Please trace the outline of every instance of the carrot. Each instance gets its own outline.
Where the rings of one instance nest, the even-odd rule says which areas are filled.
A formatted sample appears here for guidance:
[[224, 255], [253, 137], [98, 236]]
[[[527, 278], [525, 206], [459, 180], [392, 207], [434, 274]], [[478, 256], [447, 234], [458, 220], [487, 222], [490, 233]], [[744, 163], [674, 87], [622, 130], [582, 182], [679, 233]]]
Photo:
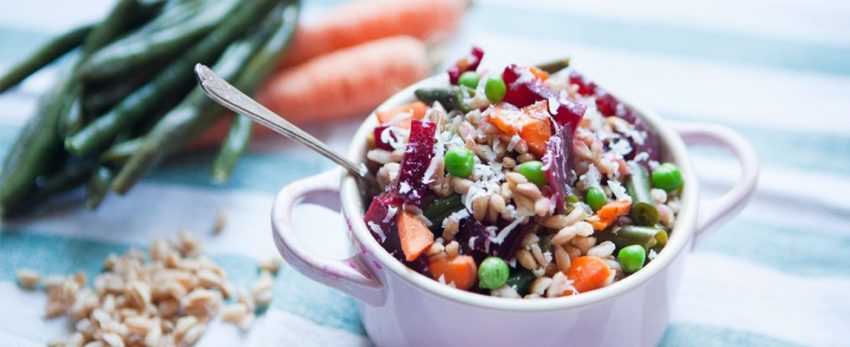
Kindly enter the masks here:
[[520, 112], [513, 110], [503, 108], [497, 105], [494, 110], [488, 116], [488, 120], [501, 131], [506, 134], [511, 135], [518, 134], [527, 144], [530, 152], [539, 157], [546, 155], [546, 144], [551, 135], [551, 127], [547, 108], [548, 103], [545, 100], [525, 107]]
[[[580, 257], [572, 258], [570, 266], [566, 273], [567, 277], [573, 281], [573, 287], [580, 293], [582, 293], [603, 287], [611, 274], [611, 270], [603, 260], [594, 256], [582, 256]], [[564, 295], [572, 295], [571, 291], [567, 291]]]
[[404, 36], [399, 36], [374, 41], [357, 46], [340, 50], [317, 58], [271, 77], [259, 95], [260, 102], [289, 121], [299, 125], [326, 122], [348, 116], [362, 115], [399, 90], [425, 77], [429, 69], [425, 46], [420, 40]]
[[[395, 126], [406, 129], [409, 128], [411, 120], [421, 120], [425, 116], [428, 106], [422, 102], [416, 102], [386, 110], [379, 110], [375, 112], [378, 119], [382, 124], [393, 122]], [[397, 115], [407, 113], [410, 115], [399, 119], [394, 119], [399, 116]]]
[[433, 244], [434, 240], [434, 236], [422, 220], [418, 219], [413, 213], [403, 211], [397, 214], [396, 220], [401, 247], [407, 261], [413, 261]]
[[453, 283], [457, 289], [467, 290], [471, 288], [475, 283], [477, 279], [477, 266], [473, 258], [467, 255], [460, 255], [450, 259], [445, 258], [428, 263], [428, 268], [434, 279], [439, 281], [441, 279], [448, 284]]
[[594, 230], [603, 230], [612, 224], [620, 217], [629, 213], [631, 206], [631, 202], [620, 200], [608, 203], [600, 208], [597, 212], [595, 216], [588, 219], [587, 222], [593, 226]]
[[538, 68], [534, 66], [530, 66], [529, 69], [532, 74], [537, 78], [543, 81], [547, 80], [549, 76], [549, 73]]
[[321, 18], [317, 21], [300, 24], [296, 31], [292, 44], [280, 63], [279, 67], [290, 67], [331, 52], [381, 38], [399, 35], [408, 35], [427, 42], [432, 42], [442, 40], [455, 30], [462, 15], [468, 4], [468, 0], [362, 0], [347, 2], [332, 8], [322, 14]]

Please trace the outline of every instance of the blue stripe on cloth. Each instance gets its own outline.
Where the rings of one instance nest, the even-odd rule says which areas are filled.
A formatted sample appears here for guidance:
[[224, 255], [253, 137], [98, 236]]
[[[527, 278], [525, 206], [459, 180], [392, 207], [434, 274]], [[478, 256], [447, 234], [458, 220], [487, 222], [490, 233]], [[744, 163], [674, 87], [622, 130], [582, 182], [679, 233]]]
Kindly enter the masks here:
[[837, 276], [850, 277], [850, 234], [819, 232], [815, 229], [802, 231], [794, 227], [783, 227], [779, 225], [737, 218], [706, 239], [697, 249], [701, 251], [719, 253], [760, 264], [784, 272], [810, 276]]
[[738, 330], [687, 323], [675, 323], [668, 326], [662, 339], [658, 346], [662, 347], [693, 346], [709, 347], [744, 346], [797, 346], [796, 344], [755, 333]]
[[[147, 247], [102, 241], [76, 239], [62, 236], [37, 234], [27, 230], [1, 230], [0, 238], [0, 281], [15, 281], [15, 270], [22, 268], [28, 268], [36, 270], [46, 275], [55, 274], [72, 274], [78, 271], [85, 271], [91, 279], [101, 272], [103, 261], [108, 254], [113, 253], [119, 254], [132, 247], [143, 249]], [[295, 314], [321, 325], [342, 329], [358, 334], [364, 335], [354, 301], [336, 290], [324, 286], [306, 278], [284, 264], [276, 279], [272, 307]], [[257, 260], [246, 256], [227, 254], [210, 256], [227, 271], [229, 280], [238, 288], [248, 288], [257, 276]]]
[[568, 43], [596, 46], [627, 51], [665, 54], [718, 62], [726, 62], [745, 65], [814, 72], [836, 75], [850, 75], [850, 47], [843, 47], [776, 39], [755, 37], [677, 24], [640, 22], [595, 16], [586, 14], [577, 15], [566, 11], [555, 12], [521, 6], [514, 6], [495, 3], [477, 7], [468, 17], [467, 26], [492, 33], [515, 34], [519, 32], [528, 37], [541, 37], [555, 39]]

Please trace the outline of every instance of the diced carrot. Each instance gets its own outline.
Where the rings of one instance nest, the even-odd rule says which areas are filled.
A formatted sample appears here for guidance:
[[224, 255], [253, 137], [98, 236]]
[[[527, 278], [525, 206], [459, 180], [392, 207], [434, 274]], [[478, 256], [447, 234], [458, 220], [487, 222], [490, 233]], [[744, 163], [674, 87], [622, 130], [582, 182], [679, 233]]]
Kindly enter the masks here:
[[477, 279], [477, 266], [474, 260], [471, 256], [464, 255], [460, 255], [450, 259], [445, 258], [438, 260], [429, 263], [428, 267], [430, 272], [435, 280], [440, 280], [440, 277], [446, 284], [453, 283], [459, 289], [466, 290], [470, 289], [475, 283]]
[[544, 81], [548, 79], [549, 75], [549, 73], [538, 68], [534, 66], [530, 66], [529, 69], [532, 74], [536, 77], [542, 81]]
[[527, 144], [530, 152], [539, 157], [546, 155], [546, 144], [551, 135], [551, 127], [548, 114], [548, 104], [545, 100], [537, 103], [530, 105], [520, 110], [513, 110], [504, 108], [497, 105], [494, 110], [488, 117], [488, 121], [505, 134], [512, 135], [518, 134]]
[[[601, 288], [609, 278], [611, 271], [607, 264], [600, 258], [593, 256], [582, 256], [580, 257], [572, 258], [570, 266], [566, 273], [567, 277], [573, 281], [573, 285], [576, 290], [581, 293]], [[564, 294], [571, 295], [570, 290]]]
[[631, 201], [618, 200], [606, 204], [597, 211], [595, 216], [586, 221], [593, 226], [594, 230], [603, 230], [615, 222], [617, 218], [618, 218], [629, 213], [631, 206]]
[[434, 243], [434, 236], [422, 220], [418, 219], [414, 214], [406, 211], [402, 211], [397, 215], [396, 219], [401, 247], [407, 261], [412, 261], [418, 257]]
[[[423, 119], [426, 113], [428, 106], [422, 102], [419, 101], [405, 105], [385, 110], [376, 111], [376, 115], [379, 121], [383, 124], [395, 121], [395, 126], [406, 129], [409, 128], [411, 120], [419, 120]], [[402, 113], [409, 113], [409, 116], [399, 119], [395, 118]]]

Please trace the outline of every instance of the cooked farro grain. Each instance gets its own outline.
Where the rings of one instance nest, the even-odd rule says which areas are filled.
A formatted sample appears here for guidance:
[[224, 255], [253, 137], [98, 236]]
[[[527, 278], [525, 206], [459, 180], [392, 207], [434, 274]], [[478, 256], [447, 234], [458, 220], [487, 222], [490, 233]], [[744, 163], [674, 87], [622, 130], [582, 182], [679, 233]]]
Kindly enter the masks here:
[[18, 284], [20, 288], [28, 290], [32, 290], [37, 287], [41, 279], [41, 275], [37, 272], [33, 270], [27, 269], [19, 269], [16, 274]]

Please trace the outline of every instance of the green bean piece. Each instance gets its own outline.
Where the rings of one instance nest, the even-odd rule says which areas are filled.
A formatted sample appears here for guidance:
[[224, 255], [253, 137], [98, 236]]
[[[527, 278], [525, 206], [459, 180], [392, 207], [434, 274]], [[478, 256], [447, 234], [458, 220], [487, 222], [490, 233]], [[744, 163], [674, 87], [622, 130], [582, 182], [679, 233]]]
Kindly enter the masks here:
[[567, 57], [559, 59], [539, 64], [536, 65], [537, 68], [550, 74], [556, 73], [570, 66], [570, 59]]
[[442, 221], [451, 214], [464, 208], [461, 196], [457, 194], [453, 194], [444, 198], [438, 199], [423, 209], [423, 215], [431, 222], [432, 226], [431, 225], [432, 230], [442, 230]]
[[659, 214], [655, 206], [655, 204], [650, 192], [651, 186], [649, 175], [644, 167], [636, 163], [632, 162], [628, 164], [630, 171], [630, 175], [626, 181], [626, 189], [632, 200], [632, 206], [630, 210], [630, 215], [637, 225], [653, 226], [659, 222]]
[[[120, 194], [126, 193], [141, 176], [168, 155], [175, 152], [197, 136], [201, 134], [221, 116], [224, 109], [205, 96], [197, 87], [190, 95], [161, 119], [155, 125], [145, 136], [139, 149], [125, 164], [112, 183], [112, 190]], [[224, 79], [237, 78], [234, 85], [239, 89], [247, 92], [257, 87], [262, 80], [259, 76], [265, 76], [275, 65], [280, 53], [289, 43], [296, 26], [300, 5], [300, 1], [290, 1], [282, 5], [283, 11], [272, 11], [270, 18], [273, 25], [263, 25], [275, 28], [271, 38], [257, 37], [241, 41], [228, 48], [212, 69]], [[253, 53], [258, 45], [260, 50]]]
[[222, 22], [233, 9], [235, 4], [233, 1], [221, 1], [213, 3], [205, 9], [182, 23], [148, 33], [140, 37], [132, 36], [123, 38], [108, 45], [94, 53], [80, 67], [78, 75], [87, 81], [102, 81], [114, 79], [142, 69], [142, 67], [155, 63], [158, 59], [174, 56], [185, 50], [193, 42], [206, 35]]
[[102, 202], [109, 190], [109, 188], [113, 175], [112, 171], [108, 168], [100, 165], [93, 173], [86, 186], [86, 190], [85, 205], [87, 208], [92, 210], [97, 208]]
[[86, 37], [91, 31], [93, 25], [82, 25], [52, 39], [39, 48], [29, 56], [7, 70], [0, 78], [0, 94], [15, 86], [28, 77], [40, 69], [82, 44]]
[[252, 131], [253, 123], [250, 118], [240, 115], [235, 115], [227, 135], [213, 162], [212, 169], [212, 176], [215, 183], [222, 184], [228, 180], [239, 159], [245, 151], [250, 141]]
[[101, 157], [101, 162], [108, 165], [117, 166], [121, 166], [134, 154], [138, 151], [142, 143], [142, 138], [135, 138], [130, 140], [124, 141], [117, 144], [108, 149]]
[[629, 225], [619, 229], [616, 234], [611, 239], [619, 249], [627, 246], [636, 244], [642, 246], [646, 249], [649, 249], [658, 244], [657, 234], [662, 233], [666, 235], [666, 231], [662, 229], [651, 227]]
[[507, 280], [505, 284], [509, 286], [514, 287], [517, 292], [520, 296], [524, 296], [527, 294], [531, 284], [536, 277], [531, 271], [521, 267], [516, 268], [510, 268], [510, 275]]
[[453, 86], [451, 87], [437, 87], [421, 88], [414, 91], [414, 94], [417, 99], [429, 105], [433, 105], [435, 102], [439, 102], [447, 112], [456, 109], [463, 112], [468, 112], [469, 108], [463, 104], [464, 96], [462, 87]]
[[135, 125], [146, 115], [158, 110], [163, 98], [183, 95], [193, 87], [194, 81], [190, 73], [196, 63], [208, 63], [221, 54], [233, 40], [242, 35], [248, 27], [272, 9], [276, 2], [272, 0], [258, 0], [250, 6], [240, 6], [212, 32], [182, 54], [154, 79], [129, 96], [107, 113], [96, 119], [72, 137], [66, 139], [65, 146], [67, 151], [78, 156], [90, 153], [112, 141], [121, 130]]

